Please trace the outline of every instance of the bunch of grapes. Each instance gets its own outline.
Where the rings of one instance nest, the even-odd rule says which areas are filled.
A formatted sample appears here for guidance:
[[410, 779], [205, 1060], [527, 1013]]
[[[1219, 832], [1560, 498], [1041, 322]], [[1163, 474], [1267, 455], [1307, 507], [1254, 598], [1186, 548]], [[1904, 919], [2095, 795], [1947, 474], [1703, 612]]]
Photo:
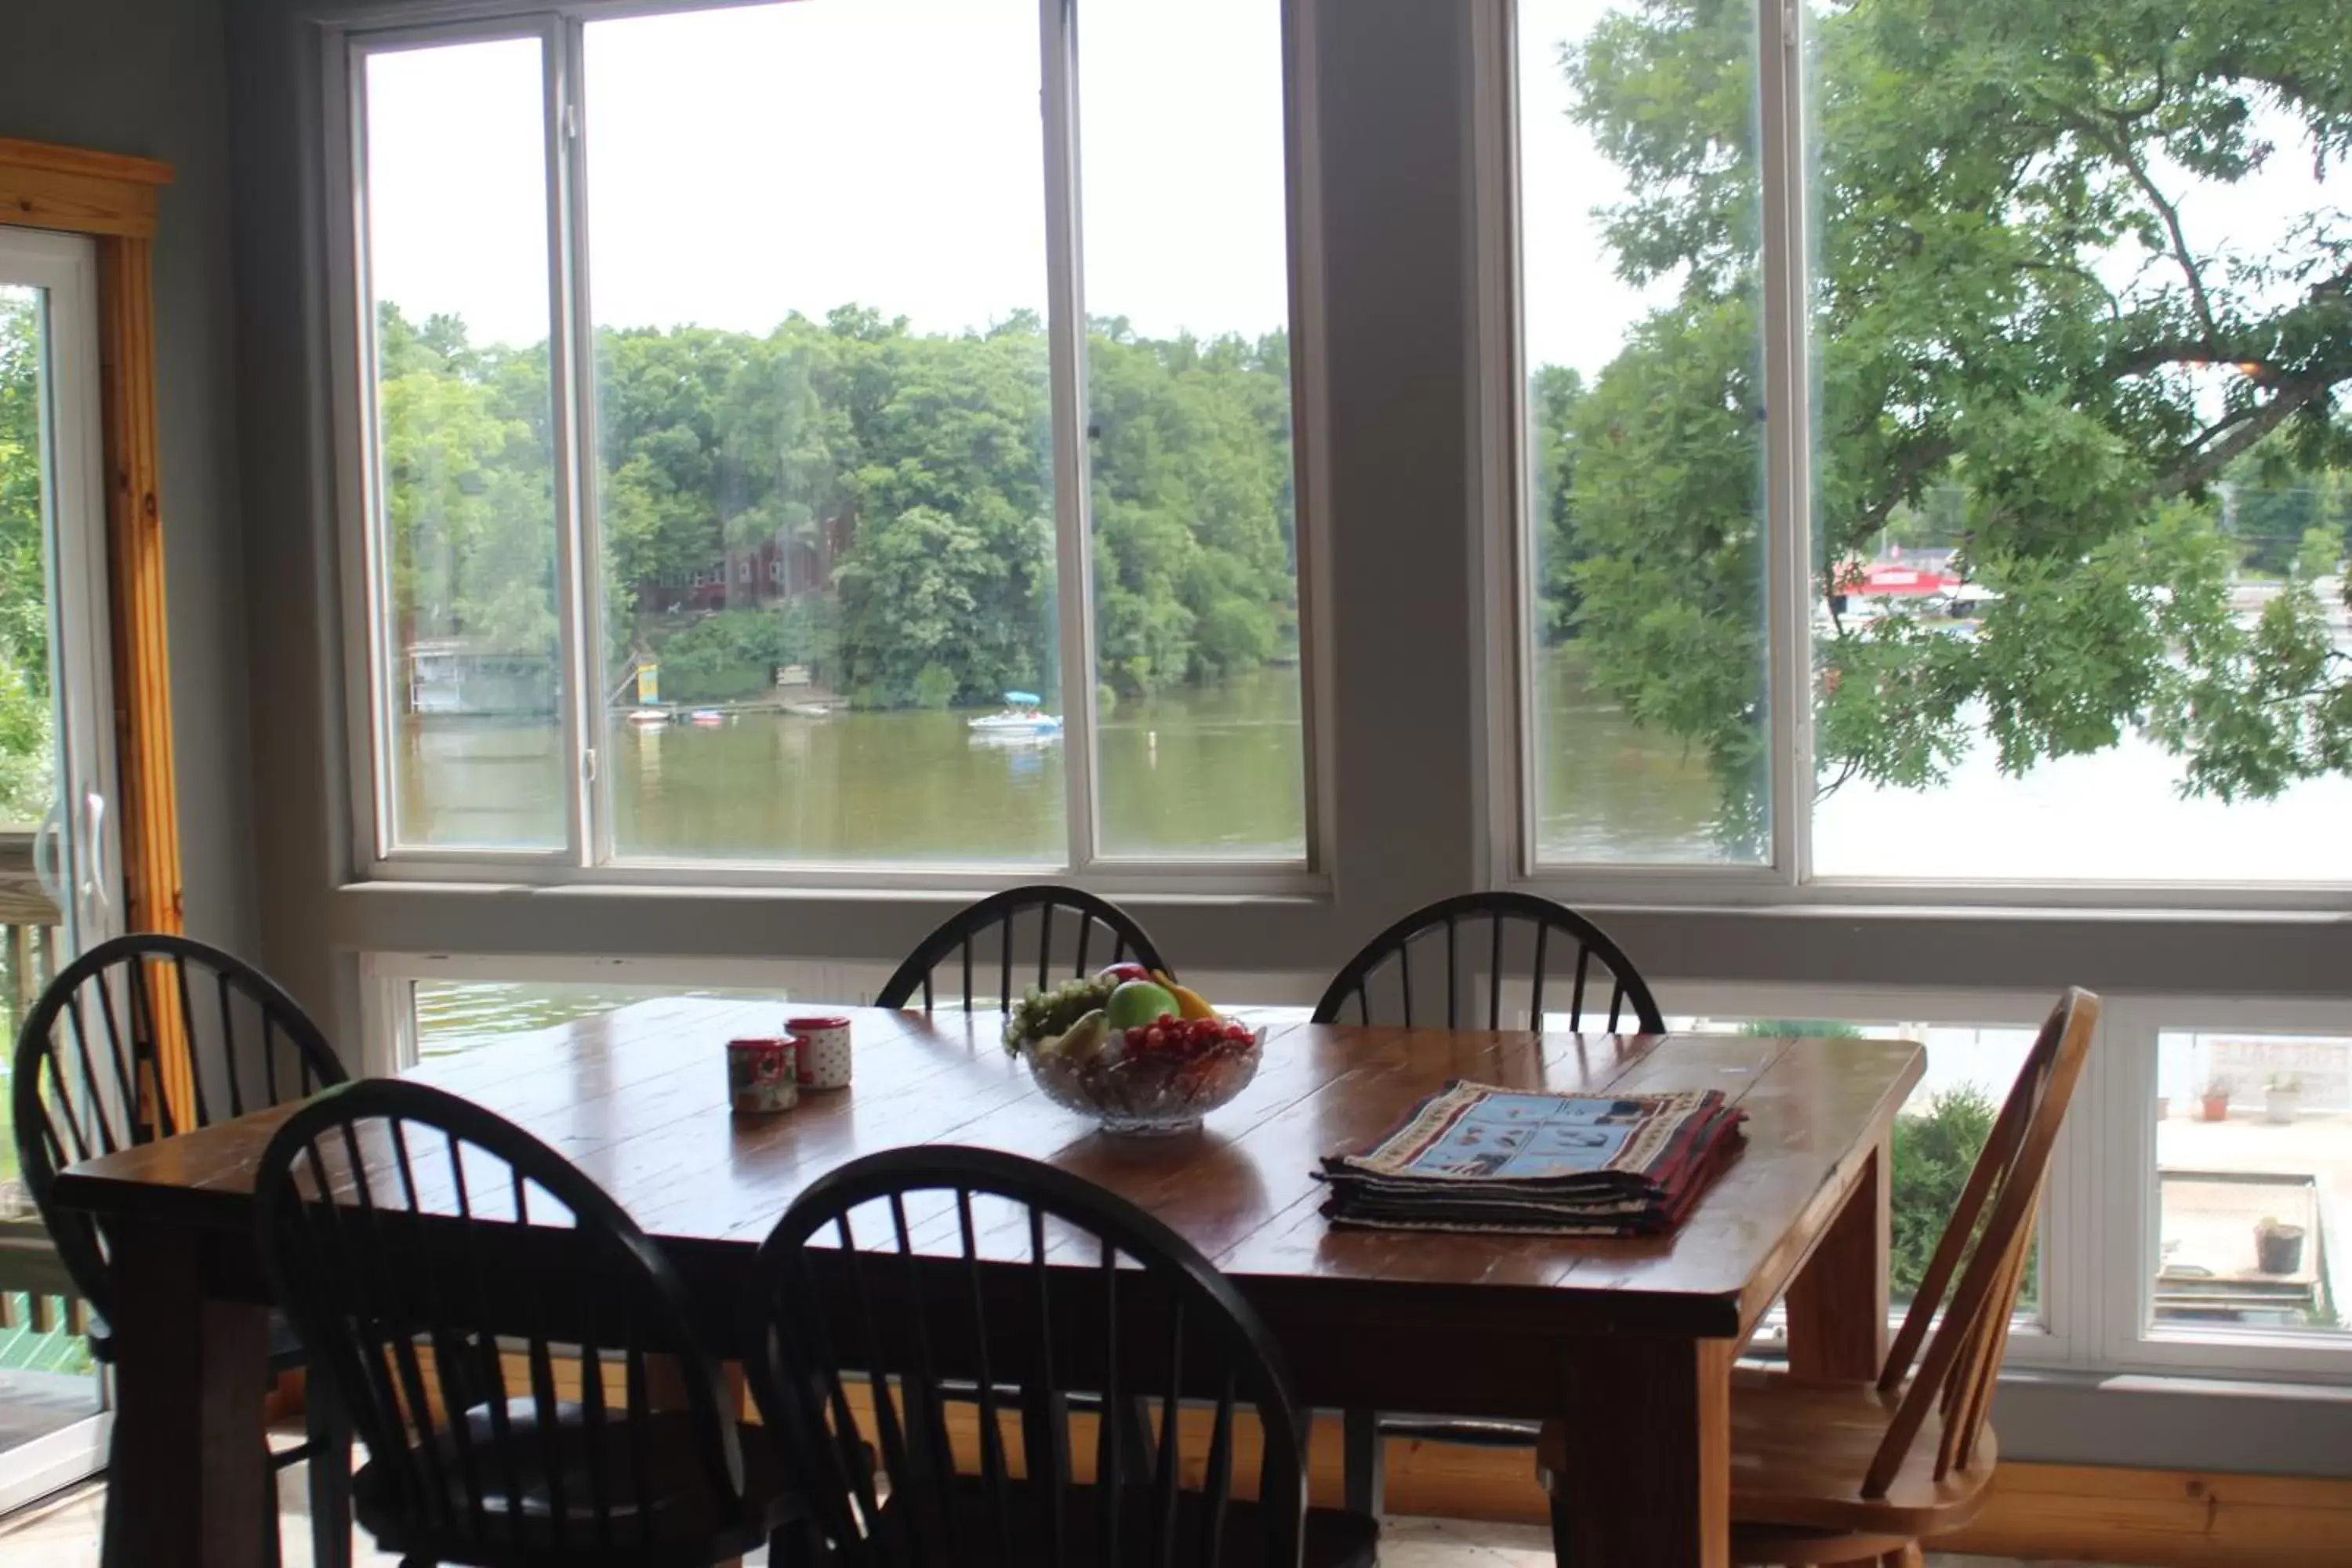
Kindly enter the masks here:
[[1087, 1013], [1104, 1006], [1119, 982], [1116, 979], [1097, 976], [1069, 980], [1046, 992], [1033, 985], [1012, 1007], [1005, 1025], [1004, 1040], [1009, 1050], [1023, 1042], [1057, 1037]]

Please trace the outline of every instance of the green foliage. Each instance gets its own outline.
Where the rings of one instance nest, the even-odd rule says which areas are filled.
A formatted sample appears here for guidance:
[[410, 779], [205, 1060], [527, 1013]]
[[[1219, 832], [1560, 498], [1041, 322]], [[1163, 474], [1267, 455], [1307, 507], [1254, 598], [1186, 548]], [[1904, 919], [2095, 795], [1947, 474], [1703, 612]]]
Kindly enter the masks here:
[[833, 662], [835, 631], [831, 602], [812, 594], [775, 610], [736, 610], [718, 612], [666, 638], [659, 659], [662, 693], [670, 700], [687, 702], [732, 700], [767, 693], [779, 666], [799, 663], [821, 671]]
[[[749, 694], [758, 665], [797, 662], [862, 704], [896, 707], [993, 701], [1007, 686], [1055, 689], [1055, 512], [1046, 331], [1034, 314], [1017, 313], [986, 332], [924, 336], [871, 310], [844, 306], [818, 322], [794, 314], [764, 336], [694, 327], [605, 331], [597, 340], [606, 662], [615, 677], [634, 655], [662, 660], [664, 694], [683, 701]], [[1113, 321], [1093, 332], [1096, 547], [1102, 679], [1120, 691], [1144, 691], [1256, 667], [1296, 641], [1287, 349], [1283, 338], [1147, 341]], [[554, 534], [530, 479], [546, 398], [544, 351], [475, 350], [446, 319], [415, 328], [383, 307], [385, 462], [395, 536], [394, 593], [408, 631], [516, 646], [553, 627], [533, 618]]]
[[[1907, 1300], [1916, 1293], [1939, 1241], [1957, 1209], [1971, 1171], [1995, 1123], [1999, 1108], [1986, 1091], [1974, 1084], [1962, 1084], [1939, 1094], [1926, 1111], [1906, 1111], [1896, 1118], [1893, 1136], [1892, 1240], [1890, 1257], [1891, 1290], [1896, 1300]], [[2029, 1304], [2038, 1300], [2038, 1258], [2030, 1261], [2019, 1300]]]
[[479, 653], [554, 657], [559, 632], [554, 608], [555, 530], [545, 345], [521, 350], [469, 347], [462, 321], [440, 315], [415, 327], [389, 302], [378, 310], [378, 418], [385, 510], [390, 542], [392, 604], [401, 642], [456, 638]]
[[50, 701], [32, 687], [26, 661], [7, 644], [0, 641], [0, 824], [14, 826], [37, 822], [48, 810], [54, 795], [54, 738]]
[[37, 821], [51, 802], [53, 757], [45, 531], [40, 465], [39, 351], [37, 306], [29, 293], [0, 289], [0, 824]]
[[[2341, 572], [2352, 447], [2352, 229], [2341, 209], [2235, 241], [2234, 256], [2184, 246], [2172, 220], [2184, 190], [2238, 184], [2278, 159], [2325, 172], [2352, 152], [2352, 37], [2330, 0], [2116, 0], [2084, 7], [2027, 0], [1832, 0], [1816, 8], [1819, 254], [1812, 331], [1820, 379], [1816, 559], [1826, 600], [1843, 566], [1895, 538], [1951, 545], [1971, 582], [2000, 594], [1969, 641], [1900, 614], [1838, 623], [1821, 639], [1818, 742], [1825, 784], [1934, 784], [1982, 733], [2011, 773], [2147, 733], [2179, 755], [2186, 792], [2267, 798], [2297, 779], [2352, 770], [2352, 679], [2327, 641], [2315, 584]], [[1607, 215], [1607, 238], [1628, 281], [1674, 287], [1588, 390], [1541, 370], [1534, 387], [1543, 629], [1588, 640], [1597, 679], [1637, 721], [1681, 738], [1709, 760], [1730, 806], [1728, 833], [1753, 841], [1764, 721], [1756, 306], [1759, 270], [1749, 7], [1717, 0], [1645, 0], [1612, 13], [1562, 55], [1580, 122], [1635, 194]], [[2242, 560], [2289, 583], [2253, 626], [2233, 614], [2228, 586]]]
[[1285, 339], [1150, 342], [1135, 337], [1122, 320], [1097, 323], [1090, 341], [1089, 377], [1096, 430], [1093, 457], [1098, 659], [1104, 678], [1122, 691], [1139, 692], [1257, 667], [1295, 637], [1289, 372]]

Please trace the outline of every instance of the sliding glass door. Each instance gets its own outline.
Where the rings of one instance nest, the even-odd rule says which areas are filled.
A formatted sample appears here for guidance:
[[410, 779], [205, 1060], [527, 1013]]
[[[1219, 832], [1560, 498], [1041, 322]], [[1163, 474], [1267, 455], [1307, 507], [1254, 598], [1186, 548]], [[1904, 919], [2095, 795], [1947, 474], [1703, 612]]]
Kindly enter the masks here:
[[[9, 1045], [45, 982], [79, 949], [119, 928], [109, 666], [94, 247], [85, 237], [0, 226], [0, 1016]], [[24, 1188], [13, 1126], [0, 1143], [0, 1510], [15, 1507], [89, 1474], [103, 1462], [107, 1396], [83, 1332], [87, 1321]], [[0, 1122], [8, 1120], [10, 1097], [0, 1092]]]

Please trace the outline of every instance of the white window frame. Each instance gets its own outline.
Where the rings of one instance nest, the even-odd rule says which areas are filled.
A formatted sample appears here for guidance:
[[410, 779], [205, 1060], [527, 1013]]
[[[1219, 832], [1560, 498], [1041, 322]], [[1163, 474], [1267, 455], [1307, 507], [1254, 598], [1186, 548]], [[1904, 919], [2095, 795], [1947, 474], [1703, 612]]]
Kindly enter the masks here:
[[1541, 862], [1538, 854], [1538, 752], [1529, 637], [1536, 584], [1526, 455], [1526, 374], [1520, 334], [1517, 0], [1476, 0], [1474, 53], [1479, 248], [1477, 316], [1481, 380], [1480, 479], [1488, 650], [1490, 876], [1496, 882], [1589, 906], [1741, 908], [1813, 906], [2116, 910], [2337, 911], [2352, 909], [2352, 883], [1980, 879], [1816, 875], [1811, 852], [1814, 757], [1811, 691], [1811, 554], [1813, 413], [1811, 395], [1809, 142], [1803, 0], [1757, 0], [1759, 160], [1764, 213], [1761, 298], [1763, 384], [1766, 394], [1764, 497], [1771, 847], [1766, 862], [1752, 866]]
[[2104, 1028], [2114, 1046], [2105, 1053], [2098, 1137], [2106, 1144], [2113, 1174], [2095, 1228], [2107, 1239], [2105, 1272], [2112, 1283], [2099, 1325], [2101, 1363], [2116, 1369], [2158, 1373], [2185, 1371], [2352, 1385], [2352, 1330], [2243, 1329], [2208, 1324], [2191, 1330], [2153, 1322], [2153, 1293], [2160, 1226], [2155, 1121], [2160, 1036], [2179, 1030], [2252, 1035], [2311, 1035], [2352, 1040], [2352, 1009], [2338, 1002], [2201, 996], [2121, 998], [2108, 1005]]
[[[319, 27], [326, 182], [326, 251], [342, 600], [352, 866], [369, 881], [629, 888], [738, 887], [827, 891], [976, 892], [1052, 876], [1109, 893], [1243, 897], [1328, 897], [1332, 795], [1325, 573], [1327, 484], [1317, 189], [1311, 175], [1312, 46], [1318, 0], [1280, 0], [1287, 201], [1293, 468], [1305, 846], [1294, 858], [1109, 855], [1100, 847], [1092, 701], [1064, 702], [1066, 854], [1058, 861], [918, 863], [616, 856], [609, 771], [597, 767], [602, 599], [589, 578], [598, 559], [593, 325], [588, 309], [587, 140], [593, 131], [577, 66], [586, 24], [604, 18], [718, 8], [744, 0], [455, 1], [432, 7], [433, 22], [388, 28], [337, 19]], [[363, 67], [369, 54], [462, 42], [537, 37], [543, 47], [551, 319], [562, 744], [576, 771], [566, 796], [564, 843], [541, 851], [397, 844], [391, 832], [386, 657], [380, 614], [383, 553], [374, 429], [373, 290], [367, 280]], [[1060, 674], [1065, 692], [1092, 693], [1095, 666], [1077, 102], [1076, 28], [1085, 0], [1037, 0], [1042, 68]]]

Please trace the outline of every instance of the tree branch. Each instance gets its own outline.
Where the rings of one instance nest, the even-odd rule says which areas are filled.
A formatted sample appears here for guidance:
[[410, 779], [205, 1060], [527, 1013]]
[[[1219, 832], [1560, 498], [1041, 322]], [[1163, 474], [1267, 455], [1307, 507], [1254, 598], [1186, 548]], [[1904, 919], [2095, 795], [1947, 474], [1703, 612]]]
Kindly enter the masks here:
[[2182, 272], [2210, 349], [2218, 346], [2219, 331], [2200, 274], [2188, 246], [2176, 206], [2163, 195], [2125, 135], [2117, 133], [2108, 145], [2159, 215], [2171, 242], [2174, 257]]
[[2220, 333], [2200, 274], [2188, 246], [2177, 209], [2159, 189], [2132, 145], [2127, 127], [2134, 115], [2126, 111], [2104, 110], [2116, 123], [2112, 125], [2044, 93], [2041, 94], [2060, 116], [2112, 154], [2155, 208], [2169, 237], [2172, 257], [2182, 271], [2194, 308], [2207, 340], [2208, 358], [2211, 358]]
[[1856, 514], [1857, 537], [1867, 537], [1883, 528], [1895, 505], [1901, 501], [1915, 484], [1953, 455], [1956, 444], [1949, 436], [1938, 436], [1916, 441], [1893, 469], [1880, 498]]
[[[2335, 383], [2336, 377], [2316, 377], [2283, 383], [2272, 401], [2231, 420], [2222, 421], [2200, 435], [2196, 445], [2204, 448], [2157, 485], [2153, 493], [2158, 500], [2169, 499], [2200, 486], [2221, 473], [2231, 460], [2262, 440], [2294, 412], [2326, 394]], [[2238, 426], [2226, 437], [2207, 447], [2203, 444], [2234, 422]]]

